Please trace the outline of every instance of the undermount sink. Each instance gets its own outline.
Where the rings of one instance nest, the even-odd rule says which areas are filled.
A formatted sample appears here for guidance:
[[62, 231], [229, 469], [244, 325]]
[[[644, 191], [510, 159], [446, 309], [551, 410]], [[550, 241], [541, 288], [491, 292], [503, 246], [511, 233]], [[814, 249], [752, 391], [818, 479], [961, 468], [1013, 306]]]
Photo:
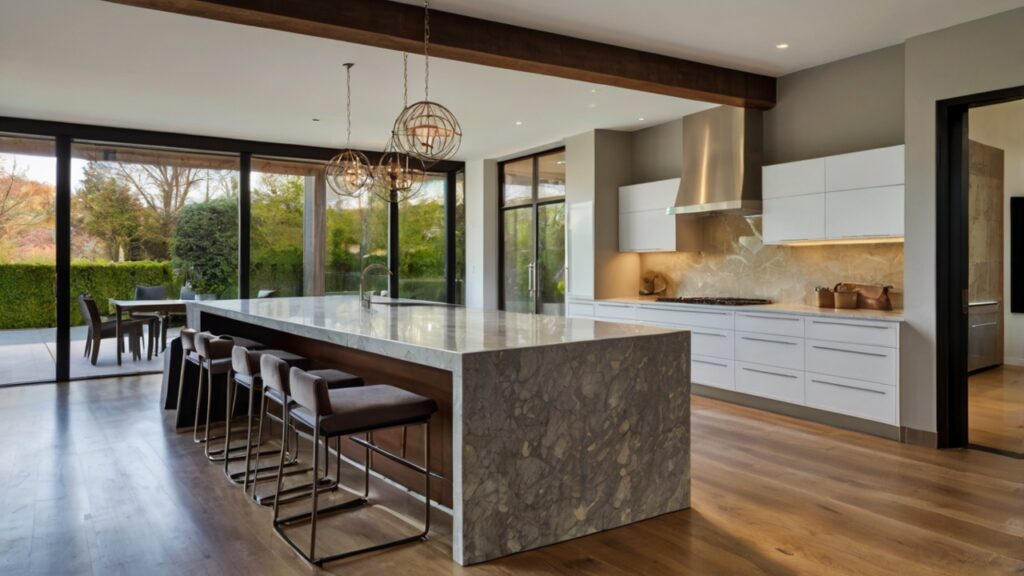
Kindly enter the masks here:
[[457, 305], [445, 303], [435, 302], [405, 301], [383, 300], [371, 300], [371, 305], [376, 305], [394, 307], [453, 307]]

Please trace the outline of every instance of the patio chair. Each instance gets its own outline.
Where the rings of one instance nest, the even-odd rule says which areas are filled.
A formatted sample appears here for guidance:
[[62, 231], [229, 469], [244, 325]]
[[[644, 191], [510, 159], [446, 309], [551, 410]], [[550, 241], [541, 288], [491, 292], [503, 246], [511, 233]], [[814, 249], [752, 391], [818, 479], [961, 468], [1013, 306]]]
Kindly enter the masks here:
[[[82, 294], [78, 298], [81, 313], [88, 327], [88, 331], [84, 355], [90, 357], [91, 365], [96, 365], [98, 358], [101, 341], [105, 339], [116, 338], [116, 319], [103, 320], [94, 299], [86, 294]], [[142, 339], [144, 320], [122, 320], [122, 335], [128, 337], [133, 360], [141, 360], [140, 340]], [[122, 342], [116, 342], [119, 348], [123, 345]]]
[[[131, 312], [130, 318], [147, 321], [149, 340], [149, 350], [153, 350], [158, 334], [160, 345], [158, 349], [162, 351], [166, 349], [166, 339], [168, 319], [162, 312]], [[134, 295], [134, 300], [167, 300], [166, 286], [152, 286], [136, 285]]]

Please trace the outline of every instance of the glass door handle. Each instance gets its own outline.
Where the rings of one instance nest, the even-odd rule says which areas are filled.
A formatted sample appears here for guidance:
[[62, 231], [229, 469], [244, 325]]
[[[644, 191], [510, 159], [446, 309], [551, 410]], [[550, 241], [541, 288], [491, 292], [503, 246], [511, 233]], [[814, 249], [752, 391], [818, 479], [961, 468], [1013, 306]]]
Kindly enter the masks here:
[[536, 293], [536, 263], [531, 263], [527, 265], [528, 273], [528, 289], [532, 298]]

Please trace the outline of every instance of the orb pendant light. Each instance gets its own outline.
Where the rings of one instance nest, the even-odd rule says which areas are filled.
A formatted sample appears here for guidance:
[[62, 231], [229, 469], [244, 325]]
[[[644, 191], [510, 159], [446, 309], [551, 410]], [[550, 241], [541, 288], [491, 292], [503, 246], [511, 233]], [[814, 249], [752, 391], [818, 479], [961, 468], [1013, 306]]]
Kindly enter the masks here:
[[397, 146], [402, 152], [421, 159], [427, 167], [454, 156], [461, 144], [462, 134], [461, 126], [453, 113], [446, 107], [429, 99], [429, 47], [430, 37], [429, 4], [424, 1], [424, 35], [425, 81], [424, 100], [416, 102], [405, 107], [396, 120], [393, 132]]
[[[393, 132], [377, 166], [374, 191], [380, 198], [388, 202], [401, 202], [417, 195], [421, 189], [425, 174], [423, 162], [416, 157], [404, 153], [397, 148], [395, 135]], [[407, 88], [408, 78], [407, 71], [408, 55], [403, 52], [403, 107], [407, 106]]]
[[345, 149], [328, 161], [325, 169], [327, 181], [331, 189], [340, 196], [359, 197], [373, 186], [374, 175], [372, 165], [363, 152], [351, 149], [351, 69], [355, 64], [347, 63], [343, 65], [346, 69], [346, 145]]

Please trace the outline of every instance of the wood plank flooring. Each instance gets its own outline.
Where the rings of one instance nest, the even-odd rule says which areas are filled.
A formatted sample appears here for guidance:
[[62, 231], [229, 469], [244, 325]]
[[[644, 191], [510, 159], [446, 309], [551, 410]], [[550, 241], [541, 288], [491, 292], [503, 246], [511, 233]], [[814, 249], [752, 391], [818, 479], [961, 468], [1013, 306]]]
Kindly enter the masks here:
[[1024, 367], [1004, 365], [971, 375], [968, 380], [969, 400], [969, 443], [1024, 455]]
[[[331, 564], [323, 572], [305, 566], [269, 528], [270, 510], [250, 504], [215, 464], [208, 464], [189, 434], [175, 434], [159, 406], [159, 377], [143, 377], [0, 389], [0, 541], [0, 574], [330, 574], [465, 575], [549, 574], [558, 575], [690, 574], [697, 575], [793, 574], [938, 575], [1024, 574], [1024, 461], [969, 450], [939, 451], [906, 445], [700, 398], [693, 399], [693, 509], [473, 567], [461, 568], [450, 561], [450, 521], [438, 513], [437, 531], [429, 542]], [[388, 534], [411, 528], [383, 509], [377, 508], [324, 521], [321, 545], [331, 552], [386, 530]], [[377, 487], [376, 493], [400, 513], [417, 514], [420, 508], [392, 489]], [[348, 473], [346, 484], [358, 487], [357, 475]]]

